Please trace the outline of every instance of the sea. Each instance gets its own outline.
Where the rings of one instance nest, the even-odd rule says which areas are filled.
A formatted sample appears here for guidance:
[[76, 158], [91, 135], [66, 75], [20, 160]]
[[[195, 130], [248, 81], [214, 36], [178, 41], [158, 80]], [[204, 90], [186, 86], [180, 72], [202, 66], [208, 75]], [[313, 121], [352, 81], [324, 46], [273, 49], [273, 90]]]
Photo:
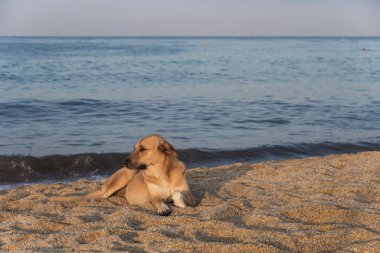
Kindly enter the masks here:
[[122, 161], [133, 149], [133, 144], [143, 136], [153, 133], [160, 134], [176, 147], [180, 159], [186, 162], [189, 168], [244, 162], [259, 162], [274, 159], [284, 159], [375, 150], [380, 150], [380, 37], [0, 37], [0, 188], [29, 183], [108, 176], [121, 167]]

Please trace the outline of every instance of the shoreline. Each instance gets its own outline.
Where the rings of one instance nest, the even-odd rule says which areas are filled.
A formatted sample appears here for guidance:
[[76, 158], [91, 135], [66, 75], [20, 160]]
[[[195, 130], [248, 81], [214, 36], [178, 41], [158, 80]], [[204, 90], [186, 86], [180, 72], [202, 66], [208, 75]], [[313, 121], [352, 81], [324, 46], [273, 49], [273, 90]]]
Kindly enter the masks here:
[[[106, 152], [104, 153], [52, 154], [43, 156], [23, 155], [0, 155], [0, 190], [5, 188], [5, 185], [10, 185], [6, 188], [15, 188], [11, 185], [20, 184], [28, 184], [56, 182], [62, 181], [67, 182], [84, 178], [92, 180], [97, 177], [108, 177], [121, 167], [121, 163], [130, 153], [112, 153]], [[346, 154], [350, 154], [367, 151], [380, 151], [380, 143], [376, 142], [358, 142], [354, 143], [336, 142], [323, 142], [319, 143], [298, 143], [279, 145], [265, 145], [248, 148], [232, 149], [218, 149], [196, 148], [181, 149], [177, 151], [180, 160], [184, 162], [189, 169], [200, 167], [213, 167], [237, 163], [252, 163], [267, 162], [273, 160], [285, 160], [312, 157], [322, 157], [330, 155]]]
[[13, 189], [0, 191], [0, 251], [56, 252], [79, 251], [92, 251], [166, 252], [174, 249], [183, 252], [201, 251], [206, 252], [276, 252], [289, 251], [293, 252], [348, 251], [358, 252], [367, 251], [375, 251], [380, 248], [380, 151], [373, 151], [354, 154], [335, 155], [249, 164], [238, 163], [208, 168], [204, 167], [187, 170], [187, 176], [192, 192], [199, 203], [198, 207], [182, 209], [170, 206], [174, 213], [168, 217], [158, 216], [149, 204], [142, 207], [128, 206], [123, 198], [112, 197], [108, 200], [94, 200], [74, 202], [48, 202], [45, 197], [53, 195], [83, 194], [96, 189], [101, 185], [100, 181], [81, 180], [69, 183], [37, 184], [23, 186]]

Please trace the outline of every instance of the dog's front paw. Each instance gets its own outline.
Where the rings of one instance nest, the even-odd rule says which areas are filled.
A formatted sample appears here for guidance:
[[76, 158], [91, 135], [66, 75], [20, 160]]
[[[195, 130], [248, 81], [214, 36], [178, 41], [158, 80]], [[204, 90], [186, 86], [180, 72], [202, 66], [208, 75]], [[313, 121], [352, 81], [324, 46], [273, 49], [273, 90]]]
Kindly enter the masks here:
[[162, 216], [169, 216], [172, 212], [168, 207], [167, 209], [161, 210], [158, 211], [158, 214]]

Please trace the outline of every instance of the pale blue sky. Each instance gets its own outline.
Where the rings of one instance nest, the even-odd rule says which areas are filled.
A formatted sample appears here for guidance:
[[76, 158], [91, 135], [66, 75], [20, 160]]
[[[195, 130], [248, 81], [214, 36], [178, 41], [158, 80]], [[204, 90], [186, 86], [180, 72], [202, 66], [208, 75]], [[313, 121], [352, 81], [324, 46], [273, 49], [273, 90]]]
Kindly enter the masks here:
[[185, 35], [213, 36], [236, 35], [265, 36], [271, 35], [284, 36], [292, 35], [299, 36], [306, 35], [317, 36], [321, 35], [336, 36], [380, 36], [380, 0], [0, 0], [0, 35], [90, 35], [127, 36], [151, 36], [168, 35], [172, 36]]

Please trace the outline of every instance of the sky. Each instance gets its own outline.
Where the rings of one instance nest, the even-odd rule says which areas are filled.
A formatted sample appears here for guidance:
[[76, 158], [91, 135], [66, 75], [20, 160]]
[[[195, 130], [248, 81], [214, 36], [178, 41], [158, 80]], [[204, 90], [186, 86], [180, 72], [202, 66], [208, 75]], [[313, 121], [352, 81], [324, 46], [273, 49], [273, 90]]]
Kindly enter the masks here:
[[0, 36], [380, 36], [380, 0], [0, 0]]

